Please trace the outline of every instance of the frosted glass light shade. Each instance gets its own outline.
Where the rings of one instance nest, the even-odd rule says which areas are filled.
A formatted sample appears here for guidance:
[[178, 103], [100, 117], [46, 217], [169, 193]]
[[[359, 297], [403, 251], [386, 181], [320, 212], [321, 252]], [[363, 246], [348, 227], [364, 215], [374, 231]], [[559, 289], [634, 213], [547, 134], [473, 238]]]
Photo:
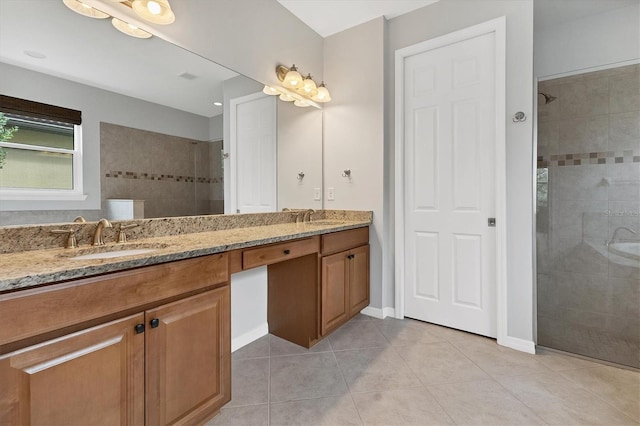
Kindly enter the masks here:
[[77, 13], [91, 18], [100, 19], [104, 19], [110, 17], [110, 15], [94, 8], [78, 0], [63, 0], [63, 3], [70, 9]]
[[317, 93], [311, 99], [317, 102], [323, 103], [331, 101], [331, 98], [329, 92], [324, 83], [323, 81], [318, 87], [317, 89]]
[[155, 24], [165, 25], [173, 23], [175, 20], [175, 16], [169, 4], [168, 0], [133, 0], [132, 7], [134, 12], [144, 19]]
[[285, 93], [281, 93], [283, 94], [280, 94], [279, 99], [286, 102], [291, 102], [295, 100], [294, 98], [289, 95]]
[[282, 93], [273, 87], [268, 85], [265, 85], [263, 90], [263, 94], [264, 93], [268, 95], [279, 95]]
[[310, 104], [303, 100], [295, 100], [294, 103], [295, 106], [300, 107], [309, 107], [310, 105]]
[[287, 73], [282, 84], [286, 87], [294, 89], [297, 89], [302, 86], [303, 80], [302, 76], [297, 70], [294, 64]]
[[126, 22], [114, 17], [112, 20], [112, 25], [117, 29], [123, 33], [130, 36], [138, 38], [142, 38], [144, 39], [152, 37], [152, 34], [133, 25], [126, 23]]
[[317, 88], [316, 84], [312, 78], [310, 74], [304, 78], [301, 92], [308, 96], [312, 96], [316, 94], [317, 92]]

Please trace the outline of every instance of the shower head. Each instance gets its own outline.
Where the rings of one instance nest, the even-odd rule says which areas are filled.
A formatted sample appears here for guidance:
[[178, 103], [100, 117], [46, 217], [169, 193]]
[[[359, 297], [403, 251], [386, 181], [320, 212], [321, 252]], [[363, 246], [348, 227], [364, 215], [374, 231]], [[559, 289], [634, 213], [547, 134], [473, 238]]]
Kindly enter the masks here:
[[538, 94], [543, 96], [545, 100], [545, 104], [548, 104], [552, 102], [558, 98], [556, 97], [542, 92], [538, 92]]

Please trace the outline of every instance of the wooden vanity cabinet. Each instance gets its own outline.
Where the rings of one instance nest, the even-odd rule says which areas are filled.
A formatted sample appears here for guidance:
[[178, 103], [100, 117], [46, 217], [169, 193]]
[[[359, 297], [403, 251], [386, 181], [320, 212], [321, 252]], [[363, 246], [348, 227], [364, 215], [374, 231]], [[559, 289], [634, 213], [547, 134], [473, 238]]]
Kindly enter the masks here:
[[146, 352], [146, 425], [198, 424], [213, 416], [221, 406], [230, 400], [231, 363], [230, 330], [230, 294], [229, 285], [213, 290], [146, 311], [145, 316], [147, 327], [145, 332]]
[[[142, 268], [37, 289], [0, 296], [0, 312], [5, 308], [20, 316], [18, 306], [34, 308], [30, 302], [37, 304], [43, 291], [57, 305], [49, 305], [47, 313], [53, 319], [47, 323], [66, 322], [76, 314], [82, 318], [93, 309], [104, 313], [111, 306], [129, 305], [133, 299], [142, 310], [102, 324], [94, 325], [92, 321], [79, 323], [77, 331], [37, 343], [0, 356], [0, 425], [33, 425], [37, 424], [92, 425], [118, 424], [131, 425], [198, 424], [210, 419], [230, 398], [230, 296], [226, 255], [214, 255]], [[175, 293], [175, 286], [192, 291], [171, 296], [168, 303], [154, 302], [147, 296], [137, 299], [141, 295]], [[106, 298], [115, 284], [125, 290], [131, 285], [130, 291], [113, 300]], [[38, 330], [33, 326], [24, 326], [19, 335], [38, 336]], [[12, 322], [26, 321], [26, 312]], [[49, 332], [51, 326], [45, 322], [40, 328]], [[74, 315], [64, 312], [77, 306]], [[84, 291], [87, 285], [93, 286], [88, 293]], [[148, 286], [155, 287], [156, 292], [150, 292]], [[82, 324], [93, 324], [82, 330]]]
[[136, 334], [136, 325], [144, 324], [144, 314], [138, 314], [42, 343], [0, 357], [0, 425], [104, 425], [109, 424], [140, 425], [144, 423], [144, 334]]
[[321, 335], [326, 335], [356, 315], [369, 304], [369, 259], [368, 228], [359, 228], [357, 229], [322, 235], [321, 284]]

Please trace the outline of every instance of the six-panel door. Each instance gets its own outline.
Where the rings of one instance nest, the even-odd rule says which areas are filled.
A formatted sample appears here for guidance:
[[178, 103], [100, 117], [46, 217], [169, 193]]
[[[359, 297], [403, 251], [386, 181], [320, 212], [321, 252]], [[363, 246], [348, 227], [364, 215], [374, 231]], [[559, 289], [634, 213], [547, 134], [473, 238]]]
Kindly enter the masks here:
[[136, 334], [136, 325], [143, 324], [144, 315], [138, 314], [0, 356], [0, 424], [15, 425], [140, 425], [144, 423], [144, 334]]

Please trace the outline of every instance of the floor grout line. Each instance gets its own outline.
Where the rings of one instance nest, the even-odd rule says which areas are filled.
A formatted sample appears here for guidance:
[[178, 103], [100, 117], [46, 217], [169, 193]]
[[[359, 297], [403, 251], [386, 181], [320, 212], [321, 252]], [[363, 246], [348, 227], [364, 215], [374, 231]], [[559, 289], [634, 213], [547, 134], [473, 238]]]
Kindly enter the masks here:
[[360, 411], [359, 411], [352, 394], [351, 389], [346, 379], [335, 354], [335, 352], [332, 352], [336, 365], [344, 383], [347, 389], [347, 394], [348, 394], [351, 401], [360, 421], [360, 425], [364, 425]]

